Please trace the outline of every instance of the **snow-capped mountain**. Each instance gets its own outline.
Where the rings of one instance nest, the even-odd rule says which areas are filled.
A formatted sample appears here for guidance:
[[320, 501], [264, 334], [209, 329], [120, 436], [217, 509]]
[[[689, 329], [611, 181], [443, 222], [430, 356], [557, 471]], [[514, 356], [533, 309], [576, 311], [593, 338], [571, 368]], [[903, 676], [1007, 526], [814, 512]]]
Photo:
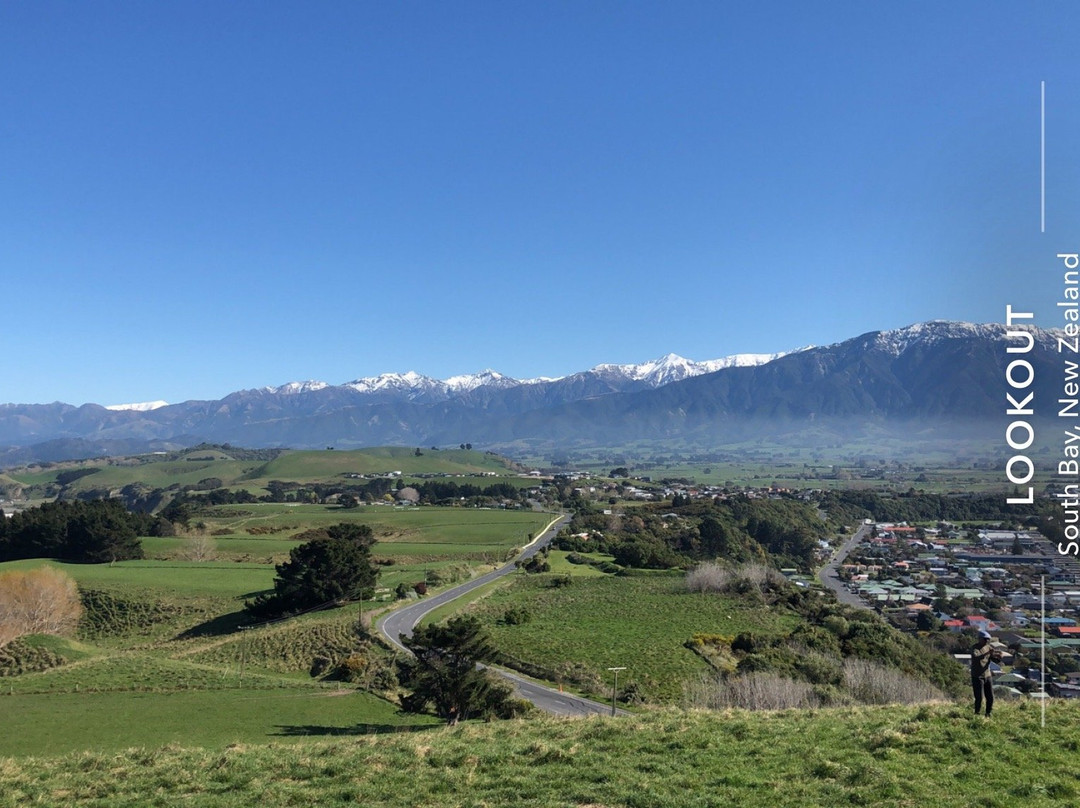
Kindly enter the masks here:
[[592, 372], [610, 376], [620, 376], [632, 381], [643, 382], [649, 387], [655, 388], [674, 382], [731, 367], [750, 367], [764, 364], [785, 355], [787, 352], [770, 354], [739, 354], [717, 359], [698, 362], [670, 353], [662, 358], [638, 364], [602, 364], [592, 368]]
[[445, 384], [439, 381], [413, 371], [402, 373], [386, 373], [373, 377], [365, 377], [346, 382], [343, 386], [360, 393], [370, 393], [391, 392], [404, 394], [406, 398], [411, 399], [423, 393], [437, 392], [441, 393], [445, 391]]
[[[123, 443], [126, 453], [159, 444], [193, 445], [203, 440], [244, 446], [339, 447], [385, 445], [457, 445], [464, 440], [480, 446], [618, 446], [637, 441], [681, 441], [714, 446], [749, 437], [810, 430], [814, 441], [834, 442], [862, 430], [896, 429], [901, 442], [936, 429], [947, 437], [961, 429], [984, 431], [1000, 444], [1008, 339], [1004, 325], [932, 321], [890, 331], [869, 332], [836, 344], [782, 354], [743, 354], [699, 363], [673, 354], [638, 364], [605, 364], [560, 378], [519, 380], [491, 370], [437, 380], [415, 372], [389, 373], [341, 384], [307, 381], [232, 393], [219, 400], [118, 405], [0, 404], [0, 446], [19, 447], [19, 463], [41, 458], [83, 457]], [[1054, 402], [1060, 395], [1061, 355], [1056, 352], [1055, 333], [1031, 328], [1037, 339], [1025, 358], [1034, 368], [1035, 401]], [[1057, 412], [1047, 404], [1036, 414], [1051, 419]]]
[[[595, 376], [614, 386], [611, 390], [654, 388], [676, 381], [730, 367], [756, 366], [773, 360], [786, 354], [741, 354], [699, 362], [688, 360], [673, 353], [658, 359], [636, 364], [602, 364], [570, 377], [541, 377], [526, 379], [516, 379], [489, 368], [477, 373], [457, 375], [441, 380], [412, 371], [401, 373], [384, 373], [377, 376], [358, 378], [337, 386], [364, 395], [376, 395], [382, 399], [393, 398], [428, 403], [442, 401], [476, 391], [492, 392], [526, 386], [541, 386], [554, 384], [568, 378]], [[336, 386], [322, 381], [307, 380], [260, 388], [259, 393], [275, 396], [297, 395], [322, 391]], [[123, 405], [111, 409], [151, 409], [150, 405]], [[157, 402], [154, 406], [165, 406], [165, 402]]]
[[[440, 400], [480, 389], [503, 390], [526, 385], [542, 385], [558, 382], [569, 377], [542, 377], [526, 379], [515, 379], [490, 368], [477, 373], [457, 375], [440, 380], [412, 371], [401, 373], [386, 373], [371, 377], [358, 378], [340, 385], [362, 394], [383, 393], [396, 393], [409, 400]], [[787, 354], [740, 354], [698, 362], [671, 353], [661, 358], [637, 364], [602, 364], [582, 373], [598, 375], [608, 380], [621, 380], [637, 383], [635, 387], [653, 388], [684, 379], [730, 367], [748, 367], [764, 364]], [[264, 392], [283, 395], [303, 393], [321, 390], [333, 385], [319, 381], [307, 381], [262, 388]]]
[[489, 387], [497, 389], [505, 389], [523, 384], [529, 384], [529, 381], [516, 380], [491, 369], [487, 369], [479, 373], [454, 376], [447, 379], [443, 382], [450, 391], [457, 392], [465, 392], [473, 390], [479, 387]]
[[324, 389], [330, 385], [322, 381], [310, 380], [302, 382], [292, 382], [275, 387], [269, 387], [261, 388], [266, 392], [278, 395], [293, 395], [317, 391]]
[[[1006, 339], [1007, 326], [1000, 324], [980, 324], [958, 321], [934, 320], [897, 329], [871, 333], [873, 347], [893, 356], [900, 356], [915, 345], [924, 348], [952, 340], [972, 339], [992, 341]], [[1022, 325], [1011, 328], [1031, 331], [1036, 335], [1036, 339], [1046, 346], [1052, 348], [1056, 345], [1052, 332]]]
[[125, 411], [146, 412], [151, 411], [168, 406], [168, 402], [161, 400], [149, 402], [124, 404], [108, 405], [104, 408], [111, 411]]

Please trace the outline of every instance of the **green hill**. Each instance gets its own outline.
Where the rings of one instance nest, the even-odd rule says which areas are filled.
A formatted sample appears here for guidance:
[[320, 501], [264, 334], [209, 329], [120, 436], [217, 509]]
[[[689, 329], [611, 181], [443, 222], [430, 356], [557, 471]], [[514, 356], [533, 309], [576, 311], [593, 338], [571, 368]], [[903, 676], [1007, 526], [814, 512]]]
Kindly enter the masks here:
[[415, 455], [415, 448], [384, 447], [351, 451], [330, 450], [326, 451], [294, 451], [286, 452], [257, 471], [257, 478], [303, 481], [330, 480], [349, 473], [369, 475], [399, 471], [404, 475], [429, 474], [492, 474], [503, 476], [512, 473], [506, 460], [498, 456], [474, 450], [445, 450], [435, 451], [422, 449], [422, 455]]
[[[379, 735], [363, 734], [365, 727], [282, 727], [282, 734], [293, 743], [203, 749], [172, 746], [115, 753], [90, 752], [62, 757], [0, 760], [0, 805], [107, 805], [111, 807], [189, 804], [204, 806], [292, 805], [437, 806], [638, 806], [645, 808], [713, 806], [1014, 806], [1068, 806], [1080, 803], [1080, 771], [1075, 764], [1080, 741], [1080, 705], [1056, 702], [1048, 706], [1046, 726], [1041, 728], [1038, 704], [1003, 705], [991, 720], [972, 717], [960, 706], [889, 707], [762, 713], [657, 711], [629, 718], [537, 719]], [[304, 732], [315, 740], [294, 742]]]
[[225, 450], [220, 447], [197, 447], [179, 453], [98, 459], [13, 469], [0, 476], [0, 484], [21, 494], [27, 490], [36, 498], [54, 496], [62, 490], [66, 497], [91, 491], [116, 493], [127, 485], [138, 484], [150, 489], [189, 486], [215, 480], [223, 487], [242, 487], [255, 492], [271, 480], [304, 483], [341, 481], [348, 474], [375, 475], [398, 471], [404, 476], [428, 475], [517, 477], [518, 473], [508, 459], [480, 451], [459, 449], [437, 450], [422, 449], [418, 456], [415, 447], [385, 447], [348, 451], [333, 450], [272, 452], [278, 456], [268, 460], [252, 457], [255, 453], [245, 450]]

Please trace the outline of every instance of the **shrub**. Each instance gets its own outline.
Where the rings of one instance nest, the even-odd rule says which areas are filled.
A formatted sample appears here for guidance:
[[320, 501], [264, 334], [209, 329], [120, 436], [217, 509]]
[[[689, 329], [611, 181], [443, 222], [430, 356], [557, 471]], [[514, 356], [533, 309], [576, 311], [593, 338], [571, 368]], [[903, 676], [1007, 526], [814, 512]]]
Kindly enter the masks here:
[[63, 634], [73, 632], [76, 628], [83, 610], [77, 586], [72, 578], [65, 573], [52, 567], [44, 566], [30, 571], [13, 571], [0, 574], [0, 647], [21, 636], [32, 634]]
[[730, 568], [713, 562], [707, 562], [696, 567], [687, 573], [685, 584], [689, 591], [703, 593], [710, 592], [727, 593], [763, 597], [767, 594], [780, 592], [787, 588], [787, 581], [780, 573], [764, 564], [758, 563], [749, 563]]
[[684, 686], [684, 701], [687, 707], [713, 709], [738, 708], [756, 710], [770, 709], [809, 708], [820, 706], [821, 700], [812, 685], [768, 672], [755, 672], [743, 676], [729, 677], [703, 675]]
[[25, 673], [38, 672], [62, 665], [68, 660], [50, 648], [31, 644], [21, 639], [17, 639], [0, 648], [0, 677], [19, 675]]
[[896, 703], [909, 704], [945, 700], [947, 696], [934, 686], [894, 668], [889, 668], [870, 660], [854, 659], [846, 659], [843, 666], [844, 682], [847, 688], [858, 701], [869, 704], [885, 704]]
[[216, 544], [212, 539], [204, 535], [198, 535], [190, 538], [185, 541], [180, 553], [181, 560], [195, 562], [202, 562], [216, 559]]
[[369, 668], [368, 660], [363, 655], [354, 653], [343, 660], [338, 664], [335, 670], [336, 677], [344, 681], [352, 683], [358, 682], [363, 680]]
[[531, 613], [524, 607], [519, 606], [509, 608], [502, 616], [498, 622], [504, 625], [519, 625], [527, 623], [531, 620]]

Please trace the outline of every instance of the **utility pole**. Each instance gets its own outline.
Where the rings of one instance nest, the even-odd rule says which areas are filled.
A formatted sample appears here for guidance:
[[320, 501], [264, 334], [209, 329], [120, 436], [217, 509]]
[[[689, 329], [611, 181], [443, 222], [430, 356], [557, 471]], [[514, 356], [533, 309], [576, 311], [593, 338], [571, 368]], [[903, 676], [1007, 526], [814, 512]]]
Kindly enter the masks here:
[[610, 667], [606, 669], [614, 673], [614, 679], [612, 693], [612, 702], [611, 713], [612, 717], [616, 716], [616, 708], [617, 686], [619, 672], [626, 670], [626, 667]]

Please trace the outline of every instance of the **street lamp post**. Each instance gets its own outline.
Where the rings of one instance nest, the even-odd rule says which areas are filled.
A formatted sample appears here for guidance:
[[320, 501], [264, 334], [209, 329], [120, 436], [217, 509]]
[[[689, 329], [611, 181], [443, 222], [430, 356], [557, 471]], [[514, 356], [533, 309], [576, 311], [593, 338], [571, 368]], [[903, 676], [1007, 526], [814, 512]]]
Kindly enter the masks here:
[[611, 715], [616, 717], [616, 701], [618, 677], [619, 671], [626, 670], [626, 667], [610, 667], [606, 669], [614, 673], [614, 678], [612, 694], [612, 700]]

